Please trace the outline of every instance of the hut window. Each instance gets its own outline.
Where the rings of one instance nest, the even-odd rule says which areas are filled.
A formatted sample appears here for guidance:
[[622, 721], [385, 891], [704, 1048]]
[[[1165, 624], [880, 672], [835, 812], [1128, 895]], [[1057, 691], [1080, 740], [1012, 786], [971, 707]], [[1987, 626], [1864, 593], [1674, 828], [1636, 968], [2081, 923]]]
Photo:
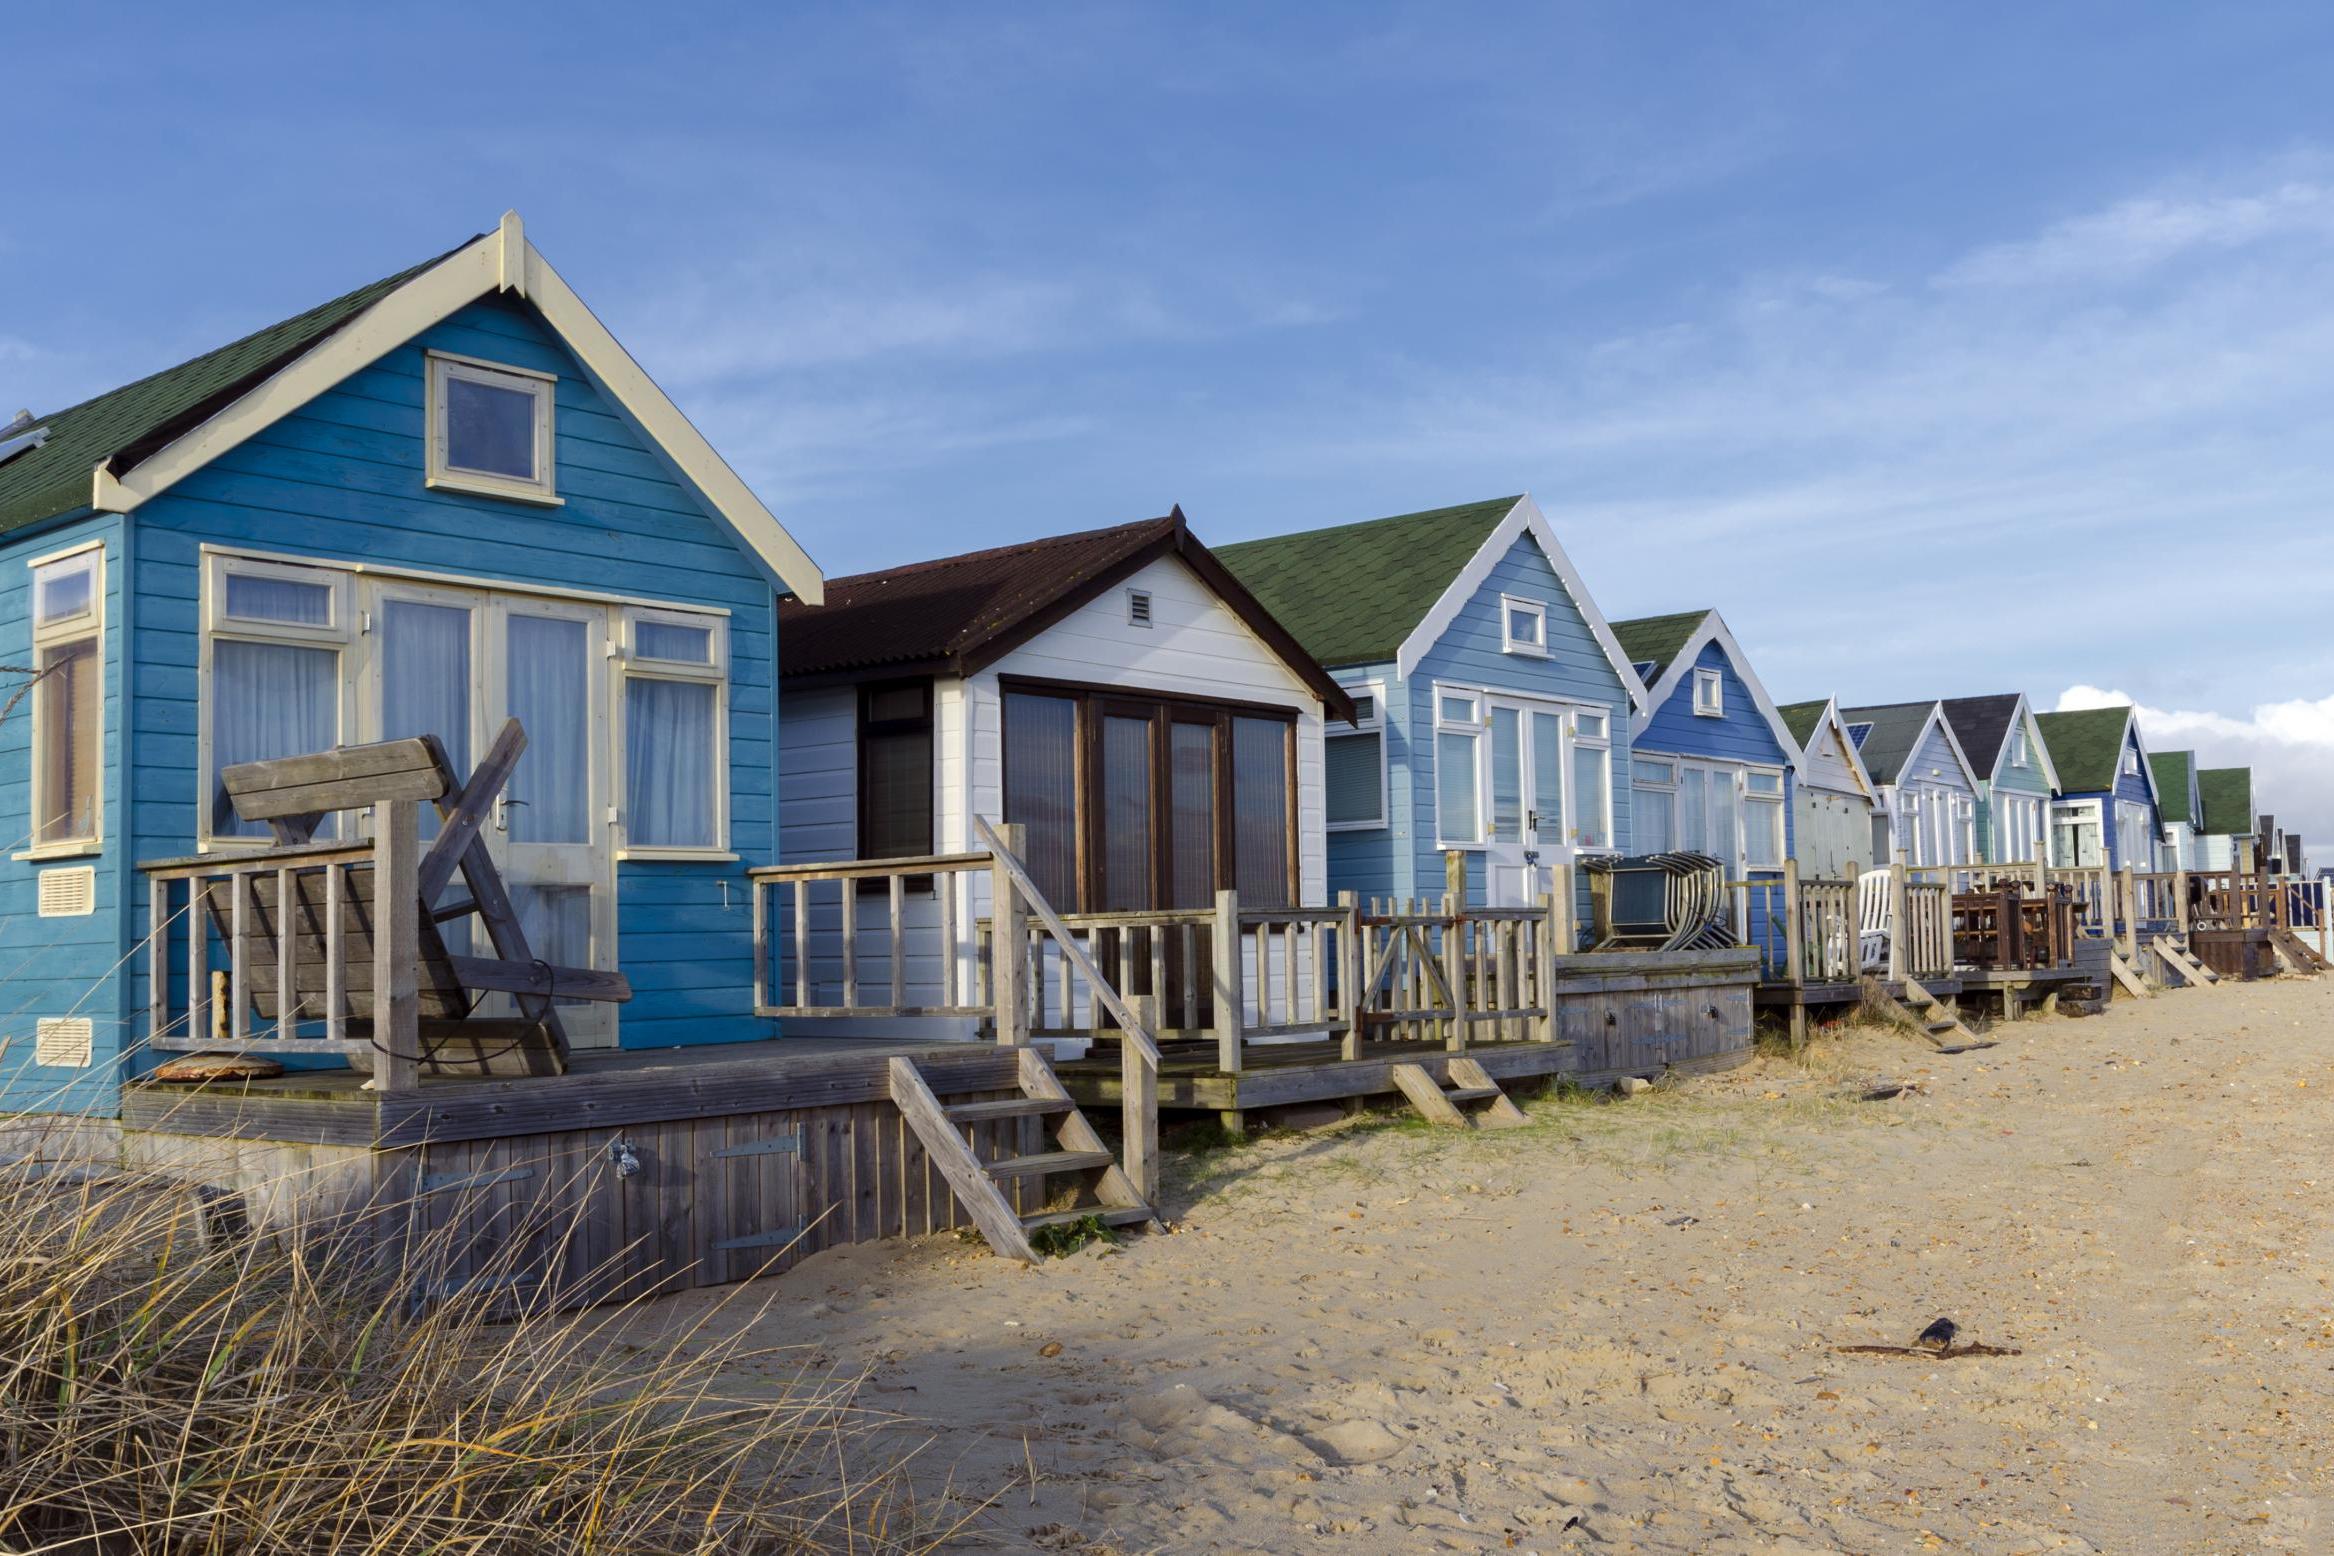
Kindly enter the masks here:
[[1483, 726], [1476, 697], [1438, 692], [1436, 697], [1435, 768], [1438, 842], [1443, 846], [1475, 847], [1483, 842], [1481, 788]]
[[1291, 904], [1291, 791], [1293, 722], [1279, 718], [1237, 716], [1232, 721], [1233, 822], [1235, 834], [1236, 885], [1245, 906], [1282, 907]]
[[2137, 776], [2140, 771], [2140, 758], [2136, 746], [2127, 744], [2123, 749], [2121, 771], [2124, 776]]
[[[207, 757], [204, 777], [209, 838], [266, 837], [267, 827], [238, 819], [216, 776], [227, 766], [323, 751], [341, 743], [346, 702], [342, 659], [353, 635], [349, 575], [336, 570], [234, 557], [216, 557], [207, 580], [207, 673], [201, 711]], [[327, 816], [318, 833], [335, 835], [339, 818]]]
[[621, 700], [623, 789], [620, 803], [627, 852], [708, 853], [723, 849], [726, 835], [726, 624], [718, 617], [632, 607], [625, 612], [624, 686]]
[[1355, 692], [1352, 698], [1355, 718], [1349, 732], [1339, 727], [1325, 738], [1324, 749], [1327, 826], [1332, 830], [1360, 830], [1386, 825], [1386, 772], [1383, 725], [1379, 691], [1374, 687], [1368, 692]]
[[2013, 766], [2025, 766], [2029, 760], [2027, 732], [2023, 723], [2013, 724], [2011, 735], [2010, 761]]
[[1722, 717], [1724, 713], [1724, 683], [1720, 672], [1715, 669], [1695, 669], [1693, 676], [1693, 714], [1705, 717]]
[[1538, 601], [1503, 595], [1501, 601], [1503, 628], [1503, 653], [1546, 656], [1546, 606]]
[[1047, 901], [1058, 909], [1078, 903], [1078, 822], [1077, 702], [1070, 697], [1009, 692], [1003, 698], [1003, 813], [1006, 822], [1024, 827], [1024, 858], [1033, 879]]
[[1611, 802], [1612, 783], [1609, 715], [1601, 711], [1577, 710], [1572, 717], [1572, 744], [1571, 841], [1579, 847], [1596, 849], [1612, 847]]
[[103, 551], [92, 545], [70, 555], [35, 564], [32, 569], [34, 672], [32, 707], [31, 840], [35, 850], [83, 848], [98, 841], [101, 761]]
[[1640, 756], [1632, 760], [1632, 819], [1635, 851], [1646, 854], [1664, 852], [1675, 847], [1674, 809], [1677, 795], [1678, 766], [1674, 759]]
[[432, 351], [428, 359], [428, 484], [487, 495], [554, 502], [553, 457], [554, 376]]
[[1744, 772], [1744, 863], [1751, 868], [1779, 868], [1785, 851], [1784, 775], [1780, 771], [1751, 769]]
[[934, 787], [932, 702], [930, 682], [862, 686], [860, 693], [858, 817], [858, 857], [865, 859], [902, 858], [932, 853]]

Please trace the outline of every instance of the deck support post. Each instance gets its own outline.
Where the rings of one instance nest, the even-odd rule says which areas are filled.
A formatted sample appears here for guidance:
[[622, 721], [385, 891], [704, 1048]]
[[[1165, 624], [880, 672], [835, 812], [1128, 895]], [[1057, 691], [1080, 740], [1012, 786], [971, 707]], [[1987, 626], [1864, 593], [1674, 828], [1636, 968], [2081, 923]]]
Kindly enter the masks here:
[[[1031, 1021], [1026, 916], [1011, 874], [1001, 861], [992, 866], [992, 892], [991, 979], [996, 1041], [1002, 1046], [1021, 1048], [1028, 1044]], [[1024, 846], [1026, 830], [1022, 824], [1008, 824], [999, 829], [1005, 849], [1017, 858]], [[845, 883], [845, 914], [853, 912], [854, 894], [851, 884]]]
[[[1465, 1052], [1470, 994], [1467, 983], [1465, 897], [1460, 894], [1446, 894], [1443, 906], [1445, 936], [1442, 949], [1443, 970], [1452, 1004], [1452, 1014], [1446, 1029], [1446, 1049], [1453, 1053]], [[1463, 856], [1453, 850], [1448, 857], [1458, 863], [1458, 873], [1464, 874]]]
[[1350, 1063], [1360, 1059], [1363, 1033], [1361, 999], [1364, 974], [1359, 899], [1355, 892], [1345, 891], [1338, 894], [1338, 905], [1342, 914], [1336, 933], [1337, 957], [1335, 970], [1342, 1030], [1340, 1038], [1340, 1058]]
[[2120, 928], [2117, 937], [2122, 951], [2127, 960], [2136, 959], [2138, 946], [2136, 882], [2132, 866], [2128, 862], [2120, 868], [2116, 878], [2116, 890]]
[[[1226, 890], [1217, 892], [1211, 938], [1211, 985], [1219, 1071], [1233, 1080], [1233, 1098], [1237, 1101], [1238, 1079], [1242, 1069], [1244, 1001], [1241, 928], [1238, 891]], [[1244, 1113], [1237, 1106], [1219, 1113], [1226, 1132], [1238, 1136], [1245, 1134]]]
[[[1532, 1040], [1553, 1044], [1558, 1038], [1558, 1006], [1555, 986], [1558, 948], [1563, 944], [1561, 926], [1567, 917], [1558, 891], [1551, 891], [1541, 898], [1541, 916], [1533, 923], [1535, 976], [1529, 994], [1530, 1002], [1539, 1008], [1540, 1014], [1533, 1022]], [[1568, 889], [1571, 882], [1567, 866], [1557, 865], [1551, 872], [1559, 888]]]
[[[1134, 1042], [1122, 1042], [1122, 1163], [1125, 1174], [1147, 1205], [1156, 1202], [1159, 1179], [1158, 1069]], [[1158, 994], [1128, 998], [1144, 1032], [1157, 1034], [1162, 1004]]]
[[1901, 985], [1908, 973], [1906, 949], [1910, 931], [1907, 856], [1900, 851], [1890, 865], [1889, 894], [1890, 929], [1886, 979], [1892, 985]]
[[419, 952], [418, 809], [413, 802], [392, 799], [374, 807], [374, 911], [372, 1015], [375, 1089], [384, 1092], [410, 1091], [418, 1085], [420, 1053], [417, 975]]
[[2189, 873], [2183, 868], [2176, 871], [2174, 877], [2174, 921], [2176, 930], [2184, 945], [2190, 932], [2189, 896]]

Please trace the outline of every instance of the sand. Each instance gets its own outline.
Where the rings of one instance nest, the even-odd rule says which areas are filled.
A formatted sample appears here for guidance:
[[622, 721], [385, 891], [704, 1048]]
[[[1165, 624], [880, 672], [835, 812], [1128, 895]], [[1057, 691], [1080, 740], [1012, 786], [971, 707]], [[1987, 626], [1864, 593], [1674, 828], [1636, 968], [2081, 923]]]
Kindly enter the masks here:
[[[1025, 1269], [953, 1237], [834, 1250], [767, 1286], [754, 1337], [866, 1375], [862, 1401], [891, 1414], [927, 1499], [968, 1516], [959, 1545], [1071, 1551], [2129, 1552], [2334, 1551], [2334, 978], [2196, 991], [1995, 1029], [1999, 1047], [1947, 1058], [1910, 1035], [1864, 1028], [1819, 1042], [1805, 1063], [1778, 1058], [1625, 1102], [1539, 1101], [1526, 1129], [1459, 1135], [1381, 1118], [1170, 1160], [1173, 1230]], [[1840, 1344], [1905, 1342], [1942, 1315], [1971, 1339], [2022, 1353], [1942, 1361], [1839, 1354]], [[693, 1293], [668, 1306], [699, 1318], [718, 1293]], [[1875, 1084], [1918, 1083], [1885, 1103], [1860, 1100]]]

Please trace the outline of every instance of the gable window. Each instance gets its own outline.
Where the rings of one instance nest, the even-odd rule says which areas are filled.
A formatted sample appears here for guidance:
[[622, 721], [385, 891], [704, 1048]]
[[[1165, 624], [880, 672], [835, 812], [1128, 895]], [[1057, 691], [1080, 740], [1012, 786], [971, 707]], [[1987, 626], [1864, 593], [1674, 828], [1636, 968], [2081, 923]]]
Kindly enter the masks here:
[[1482, 774], [1481, 749], [1483, 730], [1479, 700], [1473, 696], [1437, 691], [1435, 698], [1437, 841], [1444, 846], [1471, 846], [1483, 842], [1482, 811], [1479, 797]]
[[[207, 584], [206, 675], [201, 715], [206, 753], [207, 838], [265, 838], [268, 827], [238, 818], [217, 776], [230, 765], [324, 751], [342, 742], [346, 706], [344, 656], [353, 637], [349, 574], [335, 570], [235, 557], [213, 557]], [[334, 835], [338, 817], [327, 817], [318, 835]]]
[[2140, 771], [2140, 757], [2136, 746], [2127, 743], [2123, 749], [2121, 771], [2124, 776], [2137, 776]]
[[726, 623], [718, 617], [636, 607], [625, 610], [621, 811], [628, 852], [716, 853], [726, 847]]
[[933, 853], [934, 780], [932, 698], [929, 681], [864, 686], [860, 691], [858, 815], [858, 857], [865, 859], [905, 858]]
[[1697, 668], [1693, 673], [1693, 714], [1704, 717], [1724, 717], [1724, 682], [1719, 670]]
[[1546, 606], [1540, 602], [1504, 594], [1501, 598], [1503, 652], [1544, 657], [1548, 653], [1546, 615]]
[[1295, 899], [1296, 862], [1293, 787], [1296, 717], [1294, 711], [1042, 683], [1006, 684], [1002, 696], [1002, 819], [1024, 829], [1024, 859], [1042, 895], [1061, 911], [1117, 911], [1207, 907], [1218, 890], [1238, 889], [1245, 904], [1280, 907]]
[[537, 502], [556, 502], [553, 475], [553, 424], [556, 378], [550, 375], [433, 351], [428, 357], [427, 403], [428, 447], [427, 485]]
[[78, 851], [98, 841], [101, 774], [103, 551], [95, 545], [32, 566], [34, 678], [32, 703], [31, 842], [36, 852], [49, 849]]
[[2025, 766], [2029, 760], [2029, 751], [2027, 731], [2023, 723], [2013, 725], [2011, 734], [2010, 761], [2013, 766]]
[[1324, 742], [1326, 820], [1330, 830], [1357, 830], [1385, 826], [1387, 819], [1387, 776], [1380, 688], [1373, 685], [1369, 690], [1353, 692], [1354, 722], [1350, 728], [1333, 725]]

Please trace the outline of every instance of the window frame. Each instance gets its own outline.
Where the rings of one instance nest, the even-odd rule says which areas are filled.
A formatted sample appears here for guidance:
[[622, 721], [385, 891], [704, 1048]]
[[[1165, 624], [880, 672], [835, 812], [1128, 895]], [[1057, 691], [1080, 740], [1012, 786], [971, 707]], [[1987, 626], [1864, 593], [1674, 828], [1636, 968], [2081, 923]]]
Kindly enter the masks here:
[[1369, 717], [1356, 720], [1353, 725], [1336, 729], [1324, 723], [1323, 778], [1324, 817], [1328, 808], [1328, 752], [1331, 742], [1375, 735], [1377, 746], [1377, 814], [1373, 820], [1325, 821], [1325, 829], [1330, 832], [1384, 830], [1391, 826], [1390, 763], [1386, 740], [1385, 697], [1383, 682], [1372, 680], [1353, 683], [1345, 688], [1354, 699], [1369, 698], [1373, 711]]
[[2139, 752], [2135, 745], [2128, 741], [2123, 745], [2119, 768], [2120, 776], [2129, 777], [2139, 776], [2141, 763]]
[[1723, 718], [1725, 714], [1724, 679], [1722, 673], [1714, 668], [1696, 667], [1692, 674], [1692, 712], [1695, 717]]
[[[915, 856], [877, 855], [870, 852], [867, 772], [869, 740], [920, 732], [926, 737], [927, 759], [924, 775], [925, 823], [924, 845], [917, 853], [927, 856], [937, 852], [938, 822], [937, 777], [938, 755], [935, 687], [930, 677], [862, 682], [856, 686], [856, 721], [854, 795], [855, 821], [854, 846], [856, 859]], [[869, 710], [877, 694], [916, 689], [922, 693], [922, 712], [917, 717], [876, 719]], [[930, 876], [913, 879], [910, 883], [928, 889], [932, 883]], [[862, 889], [882, 886], [882, 881], [862, 882]]]
[[[1563, 788], [1565, 811], [1563, 830], [1565, 845], [1577, 855], [1619, 853], [1614, 822], [1613, 715], [1609, 708], [1570, 704], [1564, 711]], [[1583, 842], [1578, 816], [1577, 753], [1583, 749], [1601, 751], [1605, 778], [1601, 787], [1604, 802], [1600, 830], [1602, 843]], [[1602, 734], [1582, 734], [1580, 723], [1584, 715], [1602, 720]]]
[[[556, 488], [556, 374], [439, 350], [426, 352], [425, 427], [425, 487], [549, 506], [563, 505]], [[532, 481], [453, 465], [448, 457], [447, 382], [456, 378], [496, 388], [528, 393], [534, 406], [533, 437], [536, 477]]]
[[[365, 668], [356, 663], [358, 628], [353, 607], [355, 575], [347, 569], [324, 564], [306, 564], [211, 551], [205, 555], [201, 579], [202, 605], [198, 665], [198, 752], [196, 782], [198, 852], [272, 847], [272, 839], [264, 834], [221, 834], [213, 827], [220, 787], [215, 748], [215, 645], [225, 641], [330, 649], [336, 658], [335, 743], [347, 743], [357, 725]], [[262, 577], [328, 587], [330, 621], [325, 624], [288, 623], [229, 616], [226, 612], [227, 579], [231, 576]]]
[[[102, 852], [105, 829], [105, 684], [107, 672], [106, 554], [101, 536], [27, 560], [27, 616], [35, 677], [30, 697], [27, 789], [29, 837], [25, 848], [11, 855], [15, 860], [40, 860], [91, 856]], [[47, 650], [74, 646], [85, 641], [93, 643], [94, 674], [97, 679], [95, 746], [89, 832], [68, 837], [41, 839], [39, 818], [47, 813], [44, 698], [38, 685], [40, 661]], [[42, 573], [82, 563], [86, 559], [90, 580], [88, 609], [46, 624], [38, 618]]]
[[[1754, 764], [1738, 766], [1736, 779], [1740, 822], [1743, 866], [1745, 871], [1778, 871], [1790, 856], [1788, 818], [1789, 783], [1787, 769]], [[1772, 839], [1775, 845], [1773, 863], [1762, 863], [1752, 860], [1749, 846], [1751, 831], [1749, 823], [1753, 815], [1771, 810]], [[1772, 777], [1777, 783], [1772, 794], [1758, 792], [1752, 785], [1753, 777]]]
[[[1438, 849], [1482, 850], [1489, 845], [1488, 764], [1484, 757], [1489, 715], [1484, 692], [1437, 682], [1431, 686], [1435, 836]], [[1448, 734], [1471, 739], [1472, 780], [1470, 785], [1475, 805], [1475, 836], [1465, 838], [1455, 837], [1445, 823], [1443, 797], [1443, 736]], [[1446, 699], [1462, 700], [1473, 711], [1465, 718], [1448, 717], [1444, 706]]]
[[[1548, 607], [1545, 602], [1527, 597], [1502, 593], [1499, 597], [1502, 653], [1535, 658], [1548, 658], [1550, 654], [1547, 638]], [[1518, 638], [1513, 631], [1515, 618], [1519, 613], [1530, 618], [1535, 622], [1536, 637], [1529, 640]]]
[[[618, 674], [613, 678], [609, 772], [616, 828], [612, 851], [616, 860], [728, 860], [736, 857], [731, 848], [730, 699], [729, 621], [726, 615], [677, 607], [626, 604], [621, 608], [614, 626]], [[629, 692], [634, 679], [711, 685], [714, 689], [712, 730], [713, 838], [708, 844], [635, 843], [632, 839], [629, 759]], [[637, 626], [643, 622], [710, 628], [707, 663], [644, 658], [636, 650]]]
[[1104, 685], [1002, 674], [995, 681], [999, 775], [997, 791], [1000, 818], [1013, 754], [1005, 698], [1016, 693], [1067, 700], [1074, 704], [1074, 878], [1079, 899], [1075, 905], [1053, 904], [1057, 911], [1085, 913], [1100, 899], [1103, 862], [1092, 831], [1100, 809], [1102, 720], [1106, 717], [1148, 716], [1152, 721], [1150, 876], [1154, 901], [1163, 901], [1172, 893], [1172, 826], [1161, 822], [1170, 810], [1172, 727], [1178, 723], [1214, 727], [1211, 831], [1213, 891], [1233, 890], [1239, 877], [1235, 823], [1234, 721], [1241, 718], [1269, 719], [1286, 725], [1285, 751], [1287, 836], [1283, 859], [1290, 903], [1301, 901], [1303, 890], [1303, 823], [1299, 769], [1302, 747], [1302, 716], [1295, 706], [1224, 699], [1131, 686]]

